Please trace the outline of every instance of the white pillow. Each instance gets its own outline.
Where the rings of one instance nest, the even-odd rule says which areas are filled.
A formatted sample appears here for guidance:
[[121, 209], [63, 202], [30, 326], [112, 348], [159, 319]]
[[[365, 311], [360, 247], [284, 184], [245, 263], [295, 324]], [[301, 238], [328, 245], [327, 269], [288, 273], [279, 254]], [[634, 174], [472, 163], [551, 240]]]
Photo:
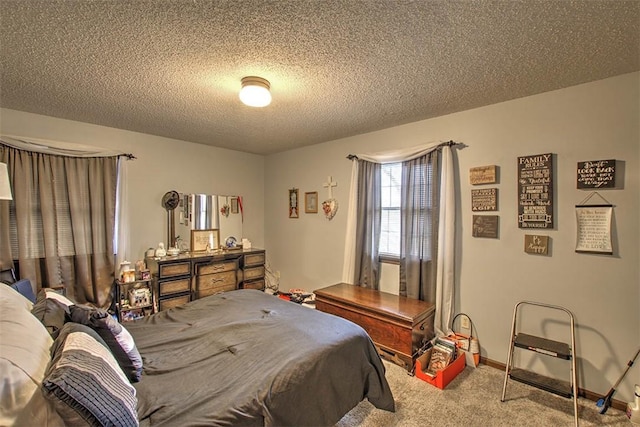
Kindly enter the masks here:
[[[23, 301], [29, 301], [10, 287], [1, 284], [0, 291], [0, 344], [0, 370], [2, 377], [0, 384], [0, 425], [12, 425], [18, 415], [31, 400], [35, 393], [40, 393], [39, 387], [43, 380], [46, 368], [50, 360], [50, 354], [49, 350], [53, 341], [43, 324], [27, 310], [28, 305]], [[8, 288], [13, 294], [9, 293], [3, 288]]]
[[61, 294], [53, 290], [46, 288], [42, 288], [45, 290], [47, 299], [53, 299], [68, 307], [72, 305], [76, 304], [68, 298]]
[[19, 307], [24, 307], [27, 311], [31, 310], [33, 305], [31, 301], [22, 295], [16, 290], [9, 285], [2, 282], [0, 282], [0, 307], [7, 305]]

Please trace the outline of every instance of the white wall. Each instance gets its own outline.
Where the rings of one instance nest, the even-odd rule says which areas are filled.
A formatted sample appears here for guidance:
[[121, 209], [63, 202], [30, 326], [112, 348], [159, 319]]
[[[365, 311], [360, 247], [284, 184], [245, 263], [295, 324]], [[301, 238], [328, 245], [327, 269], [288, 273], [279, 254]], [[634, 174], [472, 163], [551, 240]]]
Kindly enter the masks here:
[[167, 242], [167, 214], [161, 203], [162, 196], [169, 190], [190, 193], [242, 195], [244, 211], [243, 236], [250, 239], [255, 247], [264, 247], [264, 157], [240, 152], [128, 131], [6, 109], [0, 109], [0, 133], [4, 134], [97, 146], [134, 154], [138, 159], [128, 162], [128, 202], [126, 206], [130, 220], [130, 236], [127, 257], [131, 261], [142, 258], [146, 249], [157, 246], [158, 242]]
[[[468, 313], [476, 325], [483, 356], [505, 363], [513, 305], [519, 300], [530, 299], [566, 306], [575, 313], [577, 324], [577, 348], [580, 364], [580, 387], [603, 394], [615, 382], [640, 342], [640, 254], [638, 248], [640, 217], [639, 165], [640, 161], [640, 73], [635, 73], [574, 87], [273, 155], [267, 158], [170, 139], [10, 110], [0, 109], [0, 133], [92, 145], [131, 152], [139, 158], [129, 164], [129, 213], [131, 217], [130, 258], [141, 257], [145, 249], [166, 239], [166, 213], [159, 203], [165, 191], [243, 195], [245, 208], [244, 234], [258, 247], [265, 247], [273, 268], [281, 272], [281, 290], [296, 287], [312, 290], [341, 281], [350, 172], [349, 153], [370, 152], [452, 139], [469, 145], [456, 153], [460, 172], [459, 195], [456, 311]], [[624, 189], [600, 191], [615, 207], [615, 256], [575, 254], [574, 205], [589, 194], [575, 189], [575, 170], [577, 161], [613, 158], [625, 161]], [[552, 238], [552, 255], [547, 257], [526, 255], [523, 251], [524, 230], [516, 228], [516, 157], [550, 152], [556, 153], [557, 228], [546, 233]], [[471, 238], [469, 167], [493, 164], [500, 166], [500, 238], [496, 240]], [[318, 190], [320, 202], [327, 197], [322, 185], [330, 174], [339, 185], [333, 191], [340, 204], [336, 217], [330, 222], [320, 214], [300, 214], [300, 219], [288, 219], [288, 188], [297, 187], [301, 193]], [[633, 383], [640, 383], [640, 363], [635, 365], [617, 391], [616, 399], [631, 400]], [[533, 325], [552, 335], [565, 332], [562, 321], [534, 316]], [[546, 360], [524, 361], [554, 372], [561, 368]], [[386, 269], [384, 273], [388, 286], [392, 286], [398, 270]]]
[[[475, 322], [484, 357], [506, 363], [513, 307], [520, 300], [534, 300], [567, 307], [575, 315], [577, 326], [576, 354], [579, 358], [579, 387], [604, 394], [616, 380], [640, 343], [640, 254], [638, 249], [640, 214], [639, 162], [640, 158], [640, 73], [626, 75], [366, 134], [269, 156], [266, 161], [265, 242], [274, 269], [281, 271], [281, 290], [296, 287], [312, 290], [341, 281], [350, 169], [349, 153], [372, 152], [436, 141], [456, 140], [469, 146], [457, 152], [460, 174], [459, 189], [456, 311], [468, 313]], [[625, 162], [624, 189], [598, 191], [614, 205], [614, 256], [575, 254], [575, 206], [590, 193], [576, 189], [576, 163], [582, 160], [617, 159]], [[536, 234], [517, 228], [517, 157], [549, 152], [556, 154], [555, 181], [557, 221], [555, 229], [540, 234], [550, 235], [551, 256], [536, 256], [523, 253], [524, 234]], [[499, 166], [499, 199], [500, 239], [472, 238], [471, 231], [469, 168], [492, 164]], [[337, 215], [329, 222], [321, 214], [301, 214], [299, 219], [289, 219], [287, 212], [288, 188], [297, 187], [301, 193], [318, 190], [321, 201], [328, 197], [323, 185], [329, 174], [338, 184], [333, 196], [341, 203]], [[566, 320], [545, 313], [526, 311], [523, 326], [534, 328], [531, 332], [568, 342]], [[568, 376], [568, 365], [540, 358], [527, 358], [519, 355], [517, 360], [540, 372]], [[616, 399], [631, 400], [633, 383], [640, 383], [640, 368], [635, 365], [619, 388]], [[385, 279], [397, 279], [397, 272], [385, 270]]]

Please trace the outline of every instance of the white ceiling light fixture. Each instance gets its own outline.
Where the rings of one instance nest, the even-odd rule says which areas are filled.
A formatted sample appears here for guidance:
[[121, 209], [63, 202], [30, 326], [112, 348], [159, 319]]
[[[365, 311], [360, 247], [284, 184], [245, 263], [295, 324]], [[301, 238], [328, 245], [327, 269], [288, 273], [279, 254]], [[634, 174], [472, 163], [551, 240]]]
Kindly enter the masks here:
[[253, 107], [265, 107], [271, 103], [270, 84], [266, 79], [255, 76], [248, 76], [241, 79], [242, 87], [239, 94], [240, 100], [246, 105]]

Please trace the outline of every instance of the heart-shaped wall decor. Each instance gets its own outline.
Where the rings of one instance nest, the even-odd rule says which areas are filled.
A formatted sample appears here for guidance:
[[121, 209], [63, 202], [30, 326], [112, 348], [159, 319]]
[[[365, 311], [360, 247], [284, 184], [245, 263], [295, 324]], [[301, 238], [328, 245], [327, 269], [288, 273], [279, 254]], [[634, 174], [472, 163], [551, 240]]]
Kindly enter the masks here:
[[336, 213], [338, 208], [338, 204], [337, 200], [332, 198], [333, 199], [328, 199], [323, 202], [322, 204], [322, 208], [326, 218], [330, 220], [334, 217]]

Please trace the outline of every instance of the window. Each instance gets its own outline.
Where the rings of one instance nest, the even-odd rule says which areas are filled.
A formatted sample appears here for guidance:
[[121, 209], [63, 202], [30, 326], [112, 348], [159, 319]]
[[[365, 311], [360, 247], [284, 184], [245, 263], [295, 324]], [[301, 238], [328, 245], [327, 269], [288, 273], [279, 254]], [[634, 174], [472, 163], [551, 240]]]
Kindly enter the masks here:
[[105, 309], [110, 303], [113, 280], [113, 245], [118, 157], [76, 157], [23, 150], [0, 144], [0, 157], [6, 160], [12, 171], [14, 180], [14, 201], [9, 204], [8, 221], [0, 223], [2, 230], [9, 238], [0, 242], [1, 261], [3, 266], [10, 263], [18, 269], [20, 277], [36, 278], [38, 287], [62, 288], [72, 296], [80, 297], [79, 302], [90, 302]]
[[401, 198], [402, 168], [401, 163], [391, 163], [389, 164], [383, 164], [381, 168], [381, 232], [380, 237], [379, 252], [382, 258], [397, 258], [400, 254], [400, 228]]
[[[413, 230], [410, 237], [413, 241], [408, 245], [413, 248], [422, 248], [420, 255], [423, 259], [431, 259], [431, 243], [433, 222], [434, 190], [432, 182], [433, 169], [430, 163], [416, 164], [404, 168], [402, 163], [382, 164], [381, 171], [381, 229], [379, 247], [380, 261], [393, 263], [399, 261], [401, 237], [401, 215], [405, 209], [412, 209], [411, 224], [407, 226]], [[406, 192], [409, 199], [405, 203], [401, 202], [402, 194], [403, 172], [411, 175], [404, 179], [413, 187], [411, 191]], [[423, 244], [418, 243], [422, 240]]]
[[[70, 205], [68, 197], [67, 181], [62, 170], [52, 169], [50, 173], [53, 177], [51, 181], [53, 196], [53, 207], [55, 222], [55, 246], [60, 256], [71, 256], [76, 254], [75, 250]], [[29, 214], [22, 217], [22, 222], [28, 224], [30, 231], [27, 235], [29, 240], [22, 247], [22, 258], [39, 259], [46, 257], [45, 244], [45, 222], [43, 218], [39, 185], [35, 184], [29, 187], [31, 196], [28, 202]], [[14, 261], [19, 260], [18, 229], [18, 223], [15, 203], [10, 203], [9, 208], [10, 217], [9, 226], [11, 251]], [[89, 206], [79, 205], [83, 213], [89, 212]]]

